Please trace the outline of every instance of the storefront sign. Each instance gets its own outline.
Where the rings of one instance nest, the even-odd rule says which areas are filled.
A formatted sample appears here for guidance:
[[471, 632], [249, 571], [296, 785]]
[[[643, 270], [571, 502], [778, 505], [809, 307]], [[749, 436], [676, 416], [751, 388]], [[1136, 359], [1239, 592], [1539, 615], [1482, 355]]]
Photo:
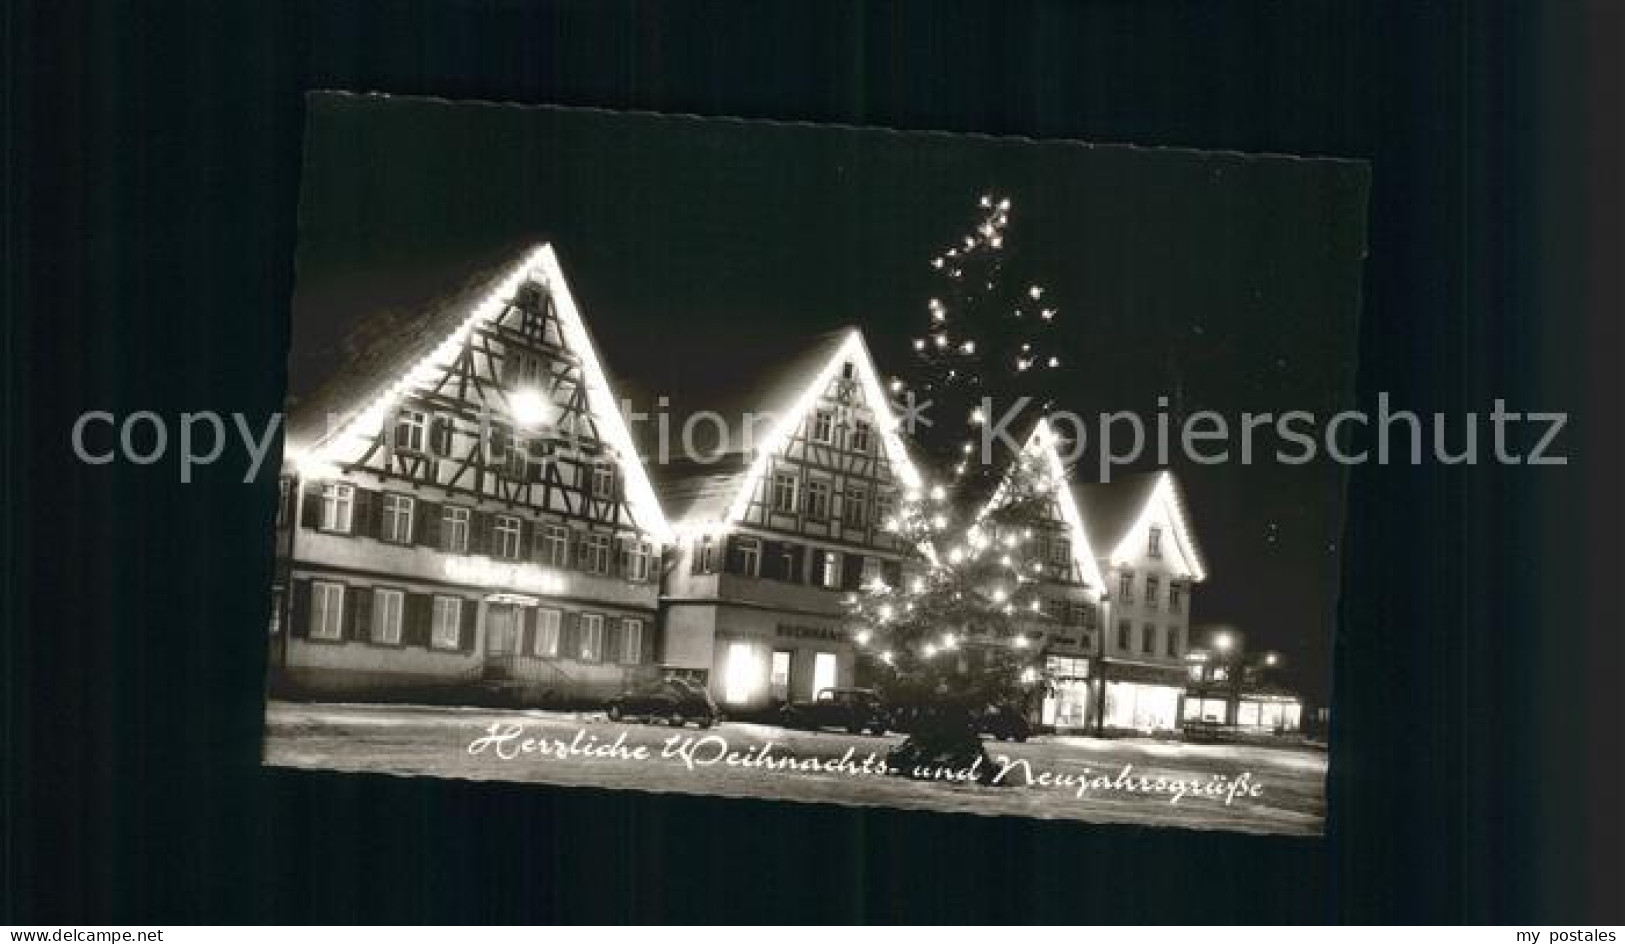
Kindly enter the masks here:
[[776, 626], [776, 635], [781, 637], [803, 639], [814, 639], [840, 642], [845, 640], [844, 635], [836, 628], [781, 623]]

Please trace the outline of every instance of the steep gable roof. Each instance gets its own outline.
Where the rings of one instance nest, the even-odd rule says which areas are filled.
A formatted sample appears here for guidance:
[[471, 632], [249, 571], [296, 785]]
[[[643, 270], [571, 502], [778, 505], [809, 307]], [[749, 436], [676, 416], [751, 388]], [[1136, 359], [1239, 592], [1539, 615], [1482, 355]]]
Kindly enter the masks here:
[[1069, 485], [1070, 473], [1060, 458], [1058, 438], [1047, 419], [1041, 417], [1035, 424], [1019, 455], [1012, 459], [1011, 465], [978, 516], [979, 521], [1006, 502], [1010, 488], [1014, 480], [1015, 464], [1029, 454], [1044, 463], [1044, 473], [1056, 488], [1056, 501], [1064, 522], [1069, 528], [1073, 555], [1085, 584], [1098, 591], [1107, 589], [1099, 568], [1093, 542], [1073, 490]]
[[[897, 429], [897, 423], [860, 329], [845, 328], [793, 346], [752, 346], [749, 358], [718, 358], [722, 365], [677, 365], [657, 391], [667, 418], [664, 444], [657, 424], [640, 425], [645, 455], [673, 520], [695, 527], [731, 523], [742, 517], [755, 487], [773, 455], [780, 451], [846, 362], [852, 362], [868, 408], [874, 412], [882, 447], [904, 488], [920, 488], [921, 478]], [[690, 428], [687, 444], [681, 430]]]
[[1096, 549], [1107, 566], [1135, 559], [1139, 556], [1131, 545], [1148, 516], [1162, 512], [1172, 524], [1174, 548], [1188, 575], [1197, 582], [1206, 579], [1205, 566], [1184, 510], [1185, 504], [1175, 476], [1168, 469], [1149, 472], [1116, 473], [1109, 483], [1073, 483], [1072, 490]]
[[565, 343], [580, 360], [588, 405], [604, 439], [617, 452], [627, 499], [639, 523], [662, 540], [670, 534], [667, 519], [653, 489], [615, 395], [552, 246], [544, 242], [533, 247], [495, 278], [427, 308], [408, 331], [392, 332], [367, 351], [361, 368], [300, 407], [288, 438], [290, 455], [302, 470], [316, 475], [342, 462], [344, 456], [359, 455], [408, 392], [431, 382], [455, 360], [476, 325], [496, 318], [526, 280], [534, 277], [550, 287]]

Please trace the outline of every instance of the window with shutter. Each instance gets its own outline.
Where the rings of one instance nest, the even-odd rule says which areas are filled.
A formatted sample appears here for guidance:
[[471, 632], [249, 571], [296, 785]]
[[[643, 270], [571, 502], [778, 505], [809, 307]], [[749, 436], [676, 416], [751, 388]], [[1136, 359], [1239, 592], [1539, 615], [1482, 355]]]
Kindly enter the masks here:
[[432, 626], [429, 644], [435, 649], [452, 650], [460, 648], [460, 639], [464, 600], [458, 597], [442, 596], [434, 596], [433, 601]]
[[355, 505], [355, 489], [351, 484], [330, 482], [322, 485], [320, 493], [319, 528], [324, 531], [340, 533], [351, 533], [354, 521]]
[[634, 664], [641, 662], [642, 658], [642, 621], [628, 618], [622, 621], [620, 662]]
[[448, 506], [443, 506], [441, 516], [439, 546], [445, 551], [453, 553], [466, 553], [469, 549], [470, 526], [471, 522], [470, 509]]
[[311, 600], [311, 617], [308, 629], [310, 638], [337, 641], [343, 638], [345, 600], [344, 585], [336, 583], [320, 581], [310, 584]]

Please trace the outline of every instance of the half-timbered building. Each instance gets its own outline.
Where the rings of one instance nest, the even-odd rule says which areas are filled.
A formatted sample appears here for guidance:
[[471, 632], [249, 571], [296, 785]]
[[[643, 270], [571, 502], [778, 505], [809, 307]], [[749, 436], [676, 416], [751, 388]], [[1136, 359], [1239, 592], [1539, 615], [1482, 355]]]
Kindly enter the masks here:
[[909, 490], [920, 488], [920, 479], [901, 439], [861, 332], [851, 328], [825, 336], [784, 357], [752, 351], [766, 377], [673, 401], [686, 431], [704, 414], [719, 417], [730, 433], [697, 448], [689, 435], [690, 454], [654, 464], [663, 500], [678, 536], [676, 558], [667, 575], [661, 602], [667, 667], [704, 680], [727, 708], [739, 712], [812, 697], [823, 688], [852, 686], [856, 662], [853, 644], [840, 626], [845, 598], [873, 579], [899, 581], [909, 552], [885, 526]]
[[639, 677], [658, 673], [657, 603], [666, 523], [553, 248], [542, 244], [458, 303], [431, 307], [415, 322], [392, 330], [322, 391], [290, 413], [278, 521], [271, 656], [274, 685], [284, 691], [323, 694], [411, 692], [462, 699], [497, 690], [534, 702], [594, 699], [612, 693]]

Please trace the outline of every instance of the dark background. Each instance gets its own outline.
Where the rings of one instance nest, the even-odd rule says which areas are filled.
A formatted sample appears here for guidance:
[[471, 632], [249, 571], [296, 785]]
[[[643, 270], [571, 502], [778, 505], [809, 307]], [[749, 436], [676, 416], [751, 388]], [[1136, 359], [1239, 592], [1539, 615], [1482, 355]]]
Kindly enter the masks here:
[[[411, 324], [494, 259], [506, 270], [533, 241], [551, 240], [619, 395], [651, 415], [663, 395], [681, 404], [695, 374], [772, 374], [771, 351], [793, 350], [843, 326], [859, 324], [883, 374], [917, 378], [912, 341], [931, 326], [928, 298], [951, 295], [949, 278], [928, 263], [973, 230], [982, 193], [1012, 202], [1003, 255], [1016, 285], [1043, 284], [1042, 304], [1058, 311], [1048, 333], [1060, 366], [1037, 368], [1058, 403], [1088, 425], [1076, 481], [1099, 480], [1099, 416], [1129, 410], [1144, 418], [1148, 447], [1137, 468], [1154, 468], [1160, 396], [1190, 521], [1210, 576], [1192, 595], [1191, 620], [1241, 629], [1251, 653], [1278, 652], [1284, 677], [1316, 706], [1327, 703], [1346, 472], [1329, 459], [1298, 466], [1272, 461], [1282, 443], [1267, 431], [1256, 436], [1258, 461], [1243, 465], [1236, 431], [1227, 464], [1184, 462], [1177, 429], [1196, 410], [1217, 411], [1237, 430], [1243, 413], [1310, 412], [1323, 419], [1352, 405], [1365, 241], [1368, 167], [1351, 162], [851, 129], [324, 93], [308, 101], [288, 382], [295, 408], [336, 378], [350, 398], [322, 391], [325, 410], [353, 408], [358, 355]], [[976, 433], [940, 407], [925, 416], [955, 441]], [[1022, 438], [1038, 415], [1033, 408], [1007, 426]], [[965, 337], [962, 311], [945, 322], [956, 339]], [[1131, 434], [1119, 427], [1113, 451], [1125, 455]], [[1451, 417], [1451, 443], [1461, 442], [1463, 419]], [[999, 401], [988, 413], [997, 422], [1014, 404]], [[925, 473], [952, 482], [949, 468]]]
[[[719, 920], [1425, 921], [1620, 922], [1620, 803], [1620, 406], [1620, 9], [1577, 3], [1344, 3], [971, 3], [934, 6], [380, 3], [7, 5], [4, 36], [5, 503], [3, 756], [3, 917], [28, 922]], [[307, 91], [316, 87], [1371, 159], [1374, 179], [1357, 391], [1367, 409], [1380, 389], [1414, 410], [1485, 411], [1496, 396], [1518, 408], [1572, 411], [1565, 469], [1362, 468], [1352, 478], [1335, 667], [1331, 832], [1318, 841], [262, 770], [257, 766], [264, 590], [269, 574], [272, 478], [243, 486], [241, 457], [181, 487], [175, 465], [84, 467], [68, 451], [71, 421], [85, 409], [272, 413], [282, 404]]]

